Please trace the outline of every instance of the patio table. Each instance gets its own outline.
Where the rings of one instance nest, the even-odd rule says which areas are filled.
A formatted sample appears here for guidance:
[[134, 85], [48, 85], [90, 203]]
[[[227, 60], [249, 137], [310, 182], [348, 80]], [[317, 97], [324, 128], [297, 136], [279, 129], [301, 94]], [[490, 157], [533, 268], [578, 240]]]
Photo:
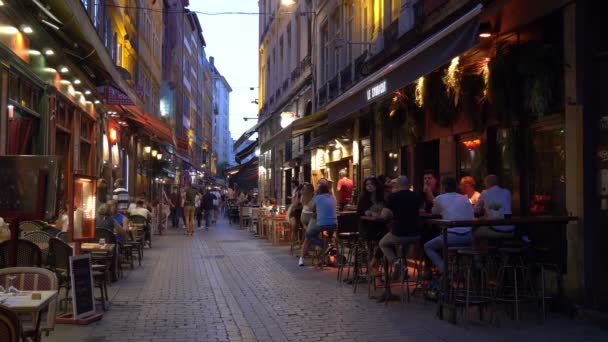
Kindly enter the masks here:
[[[18, 314], [33, 314], [34, 320], [34, 341], [40, 341], [40, 331], [41, 317], [40, 312], [43, 310], [56, 298], [58, 291], [54, 290], [42, 290], [40, 291], [23, 291], [14, 295], [0, 294], [0, 304], [6, 307], [10, 310]], [[41, 299], [32, 299], [32, 294], [39, 294]]]

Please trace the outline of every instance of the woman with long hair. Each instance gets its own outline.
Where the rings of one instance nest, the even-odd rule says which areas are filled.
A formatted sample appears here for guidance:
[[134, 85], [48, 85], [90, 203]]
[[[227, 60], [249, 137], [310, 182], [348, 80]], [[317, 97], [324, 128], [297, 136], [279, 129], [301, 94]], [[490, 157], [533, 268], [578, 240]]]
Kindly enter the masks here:
[[364, 189], [361, 194], [358, 201], [357, 210], [357, 216], [372, 216], [372, 214], [379, 214], [383, 206], [384, 198], [383, 189], [384, 191], [384, 184], [381, 184], [376, 177], [367, 177], [364, 181]]
[[312, 224], [313, 225], [315, 224], [315, 220], [313, 215], [312, 206], [313, 206], [312, 202], [315, 192], [314, 186], [309, 183], [303, 183], [300, 196], [300, 201], [302, 205], [302, 213], [301, 211], [300, 221], [303, 227], [306, 229]]

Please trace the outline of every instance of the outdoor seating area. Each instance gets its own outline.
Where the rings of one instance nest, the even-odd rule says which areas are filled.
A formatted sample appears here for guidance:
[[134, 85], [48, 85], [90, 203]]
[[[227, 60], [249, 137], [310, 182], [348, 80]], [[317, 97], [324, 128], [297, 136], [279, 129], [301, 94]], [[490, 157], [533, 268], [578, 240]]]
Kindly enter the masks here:
[[43, 337], [52, 334], [58, 317], [69, 317], [73, 311], [72, 287], [74, 283], [71, 258], [77, 254], [82, 255], [90, 254], [91, 273], [94, 300], [103, 312], [111, 308], [108, 287], [123, 278], [125, 269], [133, 270], [137, 266], [141, 266], [144, 258], [144, 249], [151, 248], [151, 234], [146, 226], [155, 222], [138, 222], [133, 220], [125, 239], [108, 230], [101, 228], [95, 229], [94, 237], [88, 241], [68, 242], [67, 233], [58, 230], [43, 221], [27, 221], [19, 222], [18, 237], [14, 242], [9, 239], [0, 242], [0, 341], [40, 341]]
[[[473, 234], [480, 227], [511, 225], [515, 227], [514, 233], [508, 238], [475, 239], [468, 243], [457, 246], [445, 244], [441, 253], [446, 256], [442, 273], [426, 259], [422, 240], [398, 245], [397, 258], [389, 263], [386, 259], [378, 264], [373, 261], [379, 247], [379, 241], [384, 233], [374, 236], [364, 229], [366, 219], [358, 217], [354, 208], [345, 208], [352, 210], [337, 211], [338, 225], [334, 234], [321, 234], [322, 247], [310, 252], [307, 256], [315, 270], [335, 273], [339, 286], [351, 285], [354, 292], [365, 290], [371, 300], [377, 300], [387, 305], [396, 302], [405, 307], [411, 302], [436, 303], [438, 318], [454, 323], [458, 321], [473, 321], [498, 326], [507, 319], [519, 324], [520, 320], [536, 320], [540, 323], [552, 312], [567, 314], [568, 303], [563, 291], [563, 273], [560, 260], [555, 258], [556, 246], [544, 245], [540, 239], [533, 242], [522, 242], [523, 234], [532, 234], [535, 229], [563, 229], [567, 223], [577, 219], [569, 216], [513, 217], [496, 219], [480, 217], [467, 221], [442, 220], [441, 215], [435, 215], [421, 211], [420, 228], [443, 234], [445, 240], [449, 227], [472, 226]], [[285, 208], [278, 207], [276, 211], [254, 206], [242, 206], [238, 208], [239, 218], [231, 222], [254, 237], [267, 240], [270, 246], [289, 245], [291, 256], [298, 256], [306, 228], [299, 222], [294, 226], [287, 216]], [[375, 226], [385, 229], [385, 222], [377, 221]], [[381, 292], [393, 294], [388, 298], [384, 298]]]

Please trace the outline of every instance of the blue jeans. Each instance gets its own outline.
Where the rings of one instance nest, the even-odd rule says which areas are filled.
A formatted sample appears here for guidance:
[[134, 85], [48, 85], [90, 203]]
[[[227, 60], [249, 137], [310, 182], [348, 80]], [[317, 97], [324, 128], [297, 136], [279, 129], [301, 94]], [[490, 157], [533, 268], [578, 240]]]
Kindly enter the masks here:
[[337, 227], [337, 225], [315, 225], [307, 230], [305, 234], [306, 239], [308, 239], [313, 245], [322, 246], [323, 244], [322, 240], [317, 236], [321, 233], [321, 232], [326, 231], [330, 234], [334, 233], [333, 232]]
[[[441, 253], [443, 246], [443, 237], [444, 236], [440, 235], [435, 238], [429, 241], [424, 244], [424, 249], [426, 254], [442, 273], [445, 272], [443, 260]], [[459, 234], [461, 233], [448, 232], [447, 240], [448, 246], [465, 246], [471, 243], [471, 233]]]

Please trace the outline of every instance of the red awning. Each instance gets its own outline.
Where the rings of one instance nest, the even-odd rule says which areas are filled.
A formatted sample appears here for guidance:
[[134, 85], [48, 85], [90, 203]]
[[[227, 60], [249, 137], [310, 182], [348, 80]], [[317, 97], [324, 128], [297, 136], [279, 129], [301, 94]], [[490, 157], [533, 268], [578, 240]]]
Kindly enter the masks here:
[[142, 124], [142, 128], [144, 132], [152, 137], [156, 137], [164, 142], [174, 146], [175, 144], [173, 137], [172, 130], [170, 126], [166, 123], [157, 118], [151, 114], [141, 111], [138, 107], [131, 105], [124, 105], [119, 107], [123, 109], [129, 114], [129, 118], [133, 120]]

